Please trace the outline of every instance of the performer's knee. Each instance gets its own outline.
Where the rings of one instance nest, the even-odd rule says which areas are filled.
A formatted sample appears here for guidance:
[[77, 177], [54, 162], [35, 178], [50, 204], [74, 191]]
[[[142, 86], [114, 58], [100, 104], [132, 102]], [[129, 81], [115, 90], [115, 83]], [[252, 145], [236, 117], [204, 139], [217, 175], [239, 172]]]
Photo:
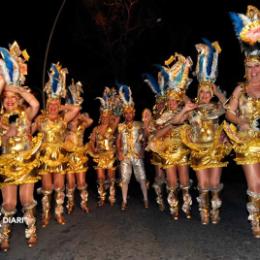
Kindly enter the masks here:
[[5, 201], [4, 202], [2, 205], [2, 206], [4, 210], [9, 212], [10, 211], [14, 211], [16, 208], [17, 203], [15, 199], [9, 198], [11, 199], [8, 199]]

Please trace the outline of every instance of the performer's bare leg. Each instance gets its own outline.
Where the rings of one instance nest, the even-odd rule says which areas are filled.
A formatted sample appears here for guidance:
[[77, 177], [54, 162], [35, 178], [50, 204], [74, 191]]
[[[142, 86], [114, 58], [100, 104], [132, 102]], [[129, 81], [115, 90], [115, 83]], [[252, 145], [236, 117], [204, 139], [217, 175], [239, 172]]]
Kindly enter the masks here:
[[[17, 186], [15, 185], [6, 185], [1, 189], [3, 201], [1, 212], [2, 216], [5, 217], [9, 217], [9, 218], [13, 217], [16, 212], [17, 198]], [[0, 241], [1, 243], [0, 247], [2, 251], [8, 251], [9, 247], [10, 247], [9, 242], [10, 237], [11, 233], [11, 224], [9, 223], [1, 223]]]

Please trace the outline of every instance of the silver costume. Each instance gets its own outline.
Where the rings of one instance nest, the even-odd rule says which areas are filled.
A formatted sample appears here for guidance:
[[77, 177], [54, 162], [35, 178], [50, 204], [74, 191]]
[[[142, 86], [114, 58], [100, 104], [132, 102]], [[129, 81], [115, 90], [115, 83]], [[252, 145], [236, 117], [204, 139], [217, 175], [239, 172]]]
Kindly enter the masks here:
[[143, 160], [144, 144], [143, 146], [144, 138], [144, 134], [142, 124], [141, 122], [134, 121], [131, 126], [124, 124], [126, 123], [119, 124], [118, 130], [122, 137], [122, 148], [124, 159], [120, 163], [121, 178], [122, 182], [128, 184], [130, 180], [132, 173], [133, 168], [136, 179], [139, 183], [144, 179], [145, 182], [146, 178]]

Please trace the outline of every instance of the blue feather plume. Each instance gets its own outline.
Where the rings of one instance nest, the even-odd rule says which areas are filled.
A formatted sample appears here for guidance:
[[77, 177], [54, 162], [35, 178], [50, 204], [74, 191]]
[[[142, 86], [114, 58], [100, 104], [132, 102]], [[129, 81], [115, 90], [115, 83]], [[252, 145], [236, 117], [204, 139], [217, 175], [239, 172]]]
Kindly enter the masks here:
[[132, 93], [130, 87], [128, 85], [122, 84], [117, 81], [115, 82], [117, 83], [115, 83], [118, 88], [119, 92], [119, 94], [123, 100], [124, 103], [133, 103], [132, 97]]
[[164, 66], [162, 66], [159, 64], [155, 64], [154, 66], [159, 69], [159, 70], [162, 74], [163, 77], [165, 81], [165, 84], [167, 84], [169, 80], [169, 75], [163, 67]]
[[182, 64], [181, 70], [179, 72], [174, 80], [176, 82], [178, 83], [176, 84], [180, 83], [183, 77], [184, 70], [185, 68], [185, 64]]
[[143, 78], [147, 80], [149, 82], [147, 82], [152, 91], [157, 95], [158, 95], [162, 94], [160, 93], [161, 91], [160, 87], [157, 81], [152, 75], [148, 73], [144, 73], [143, 76]]
[[239, 16], [240, 15], [234, 12], [229, 12], [229, 15], [231, 20], [234, 27], [235, 32], [237, 37], [239, 37], [240, 34], [244, 26], [244, 24], [242, 18]]
[[126, 85], [121, 85], [122, 91], [123, 89], [124, 96], [127, 102], [131, 101], [130, 100], [130, 96], [129, 87]]
[[4, 48], [0, 48], [0, 51], [2, 55], [4, 61], [8, 70], [9, 78], [10, 76], [10, 81], [13, 82], [14, 65], [12, 60], [11, 57], [11, 56], [8, 50]]
[[51, 88], [52, 88], [53, 93], [56, 93], [58, 88], [59, 80], [59, 72], [56, 67], [55, 64], [52, 64], [51, 66], [51, 70], [55, 73], [52, 76]]
[[203, 65], [205, 57], [204, 58], [201, 54], [199, 57], [199, 74], [198, 72], [199, 76], [198, 74], [199, 79], [197, 80], [201, 81], [203, 77], [202, 76], [201, 74], [203, 73]]
[[215, 48], [214, 49], [211, 43], [208, 39], [204, 38], [202, 38], [202, 41], [208, 46], [209, 50], [207, 58], [207, 65], [206, 69], [207, 75], [208, 77], [211, 73], [213, 61], [214, 56]]

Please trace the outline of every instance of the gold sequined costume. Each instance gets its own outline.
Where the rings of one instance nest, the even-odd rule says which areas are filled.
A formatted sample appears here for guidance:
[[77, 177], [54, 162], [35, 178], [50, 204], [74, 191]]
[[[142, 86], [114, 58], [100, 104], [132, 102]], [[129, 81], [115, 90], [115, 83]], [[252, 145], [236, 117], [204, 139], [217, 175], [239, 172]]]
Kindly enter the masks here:
[[87, 150], [86, 152], [87, 147], [84, 146], [83, 142], [84, 138], [84, 134], [85, 128], [81, 125], [79, 125], [74, 133], [72, 130], [69, 134], [71, 138], [69, 142], [65, 144], [65, 148], [68, 153], [67, 155], [67, 159], [68, 159], [66, 172], [69, 174], [86, 172], [89, 169], [86, 165], [88, 158], [86, 154]]
[[239, 98], [239, 111], [240, 117], [248, 120], [249, 122], [250, 129], [245, 131], [240, 130], [236, 128], [233, 124], [229, 124], [227, 123], [224, 125], [226, 133], [232, 142], [233, 148], [236, 152], [236, 156], [235, 160], [238, 165], [253, 164], [260, 163], [260, 133], [258, 124], [260, 119], [260, 99], [251, 97], [248, 96], [244, 90]]
[[[253, 234], [256, 238], [260, 238], [260, 203], [259, 180], [259, 171], [257, 175], [255, 170], [259, 169], [260, 157], [260, 137], [259, 130], [260, 98], [255, 98], [250, 95], [259, 93], [259, 79], [257, 83], [259, 76], [260, 56], [259, 36], [260, 28], [260, 10], [256, 7], [248, 4], [246, 14], [231, 12], [230, 16], [235, 29], [236, 37], [238, 38], [242, 51], [245, 55], [244, 61], [246, 70], [245, 77], [248, 82], [248, 92], [247, 89], [247, 83], [241, 86], [242, 88], [242, 93], [237, 97], [235, 93], [232, 97], [228, 116], [236, 124], [240, 125], [249, 126], [248, 130], [237, 129], [233, 124], [225, 126], [226, 132], [232, 141], [236, 156], [235, 160], [237, 164], [245, 165], [250, 164], [258, 168], [252, 169], [246, 166], [244, 168], [245, 175], [250, 175], [250, 178], [246, 178], [248, 183], [248, 190], [247, 192], [249, 201], [247, 204], [247, 209], [249, 213], [248, 220], [250, 221]], [[238, 103], [232, 102], [233, 98], [238, 98]], [[236, 103], [233, 107], [232, 104]]]
[[[157, 152], [155, 152], [151, 150], [151, 158], [150, 160], [151, 164], [156, 166], [163, 167], [164, 161]], [[155, 121], [157, 120], [153, 120], [153, 121], [150, 127], [149, 132], [148, 145], [146, 149], [148, 152], [150, 149], [150, 141], [152, 144], [152, 141], [157, 131], [156, 127], [155, 126]]]
[[95, 138], [97, 152], [94, 154], [90, 152], [89, 152], [92, 157], [93, 157], [93, 161], [97, 163], [97, 165], [93, 167], [96, 169], [115, 169], [115, 166], [114, 166], [116, 158], [115, 155], [116, 151], [115, 144], [115, 136], [113, 132], [112, 128], [108, 127], [105, 133], [101, 134], [99, 131], [99, 126], [95, 127], [93, 131], [96, 135], [96, 140]]
[[150, 161], [152, 165], [158, 166], [162, 167], [163, 163], [163, 159], [160, 157], [158, 153], [152, 152], [151, 160]]
[[218, 120], [219, 116], [224, 113], [224, 109], [219, 108], [219, 104], [209, 103], [211, 104], [200, 105], [193, 113], [190, 120], [191, 125], [187, 125], [181, 130], [181, 134], [182, 140], [185, 145], [191, 149], [191, 167], [195, 170], [201, 170], [209, 168], [226, 167], [228, 162], [222, 160], [230, 153], [232, 148], [230, 144], [225, 137], [223, 130], [223, 124], [219, 125]]
[[[0, 157], [0, 175], [1, 179], [0, 186], [1, 188], [7, 185], [18, 185], [23, 184], [36, 183], [40, 178], [36, 173], [35, 168], [39, 166], [39, 160], [37, 156], [37, 152], [41, 144], [42, 139], [42, 135], [37, 135], [39, 136], [33, 138], [28, 132], [29, 127], [27, 117], [25, 112], [21, 110], [16, 110], [9, 113], [7, 112], [2, 115], [2, 122], [6, 127], [10, 126], [10, 118], [16, 118], [14, 123], [17, 129], [17, 134], [6, 139], [7, 140], [2, 140], [2, 154]], [[5, 130], [3, 129], [0, 131], [4, 134]]]
[[39, 121], [40, 121], [39, 126], [39, 131], [44, 135], [43, 143], [41, 147], [40, 153], [41, 167], [39, 174], [42, 175], [49, 173], [55, 173], [64, 174], [66, 173], [65, 168], [65, 164], [67, 160], [64, 148], [63, 149], [66, 127], [66, 125], [62, 117], [58, 117], [58, 119], [53, 121], [49, 119], [44, 113]]
[[[153, 152], [157, 154], [160, 159], [160, 163], [163, 168], [169, 168], [175, 166], [183, 166], [189, 164], [189, 155], [190, 151], [184, 146], [180, 137], [180, 133], [184, 126], [180, 125], [181, 126], [173, 126], [171, 130], [165, 136], [158, 138], [151, 138], [149, 143], [149, 147]], [[173, 117], [175, 113], [169, 110], [164, 113], [161, 118], [156, 121], [157, 125], [167, 124], [167, 122]]]
[[[33, 198], [31, 191], [34, 185], [40, 178], [37, 174], [36, 168], [40, 165], [37, 152], [39, 150], [42, 140], [42, 135], [40, 134], [33, 138], [31, 134], [31, 120], [38, 111], [39, 104], [33, 95], [29, 93], [30, 91], [28, 87], [24, 85], [27, 73], [27, 62], [29, 58], [27, 51], [21, 49], [18, 43], [15, 41], [9, 46], [9, 50], [1, 47], [1, 55], [0, 64], [1, 75], [4, 80], [3, 108], [5, 112], [1, 113], [1, 125], [0, 129], [2, 153], [0, 157], [0, 188], [2, 188], [3, 201], [2, 204], [0, 226], [0, 250], [8, 251], [9, 247], [9, 242], [11, 234], [11, 220], [16, 212], [17, 199], [16, 201], [17, 191], [13, 189], [9, 190], [14, 186], [20, 186], [19, 193], [19, 197], [22, 205], [23, 219], [25, 226], [25, 236], [29, 247], [32, 247], [37, 242], [36, 227], [36, 219], [34, 212], [37, 203]], [[24, 101], [28, 104], [23, 106]], [[23, 199], [26, 195], [26, 200]]]
[[[67, 135], [68, 139], [66, 137], [65, 148], [67, 152], [67, 157], [68, 161], [67, 164], [66, 173], [70, 175], [79, 174], [84, 174], [88, 171], [87, 163], [88, 159], [87, 154], [87, 146], [84, 146], [84, 135], [85, 127], [83, 124], [79, 124], [75, 130], [70, 130]], [[80, 204], [82, 209], [86, 212], [90, 212], [87, 205], [88, 201], [88, 196], [87, 185], [84, 181], [83, 187], [81, 184], [77, 184], [77, 187], [80, 192], [81, 202]], [[73, 210], [75, 205], [74, 198], [75, 186], [69, 189], [69, 182], [66, 190], [67, 203], [66, 207], [68, 211], [68, 214], [71, 214]]]

